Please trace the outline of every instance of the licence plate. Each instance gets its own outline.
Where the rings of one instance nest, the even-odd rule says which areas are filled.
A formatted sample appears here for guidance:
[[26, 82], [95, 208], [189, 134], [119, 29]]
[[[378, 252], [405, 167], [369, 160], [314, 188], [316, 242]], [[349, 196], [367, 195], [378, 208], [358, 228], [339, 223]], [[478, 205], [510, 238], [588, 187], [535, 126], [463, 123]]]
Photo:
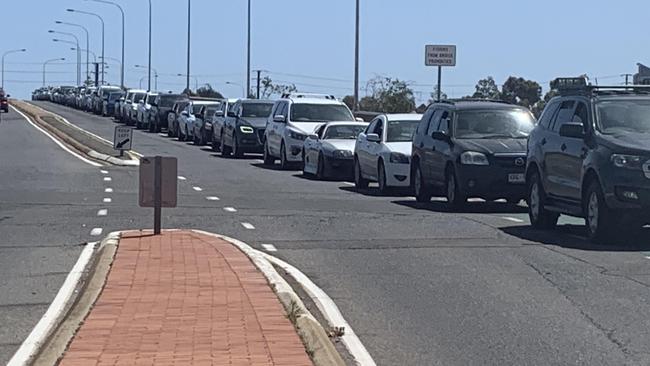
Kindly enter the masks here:
[[517, 184], [521, 184], [525, 183], [525, 176], [523, 173], [519, 174], [520, 173], [516, 173], [514, 174], [508, 174], [508, 182], [510, 183]]

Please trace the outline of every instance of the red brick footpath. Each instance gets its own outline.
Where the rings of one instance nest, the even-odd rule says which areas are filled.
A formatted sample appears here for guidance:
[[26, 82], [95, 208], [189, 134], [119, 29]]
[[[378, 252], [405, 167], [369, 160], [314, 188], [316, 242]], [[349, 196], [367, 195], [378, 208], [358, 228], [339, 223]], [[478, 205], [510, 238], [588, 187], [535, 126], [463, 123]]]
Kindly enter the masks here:
[[188, 231], [168, 231], [159, 236], [134, 232], [123, 235], [103, 291], [64, 355], [60, 366], [84, 365], [288, 365], [295, 366], [312, 364], [300, 340], [276, 296], [263, 275], [241, 251], [226, 241]]

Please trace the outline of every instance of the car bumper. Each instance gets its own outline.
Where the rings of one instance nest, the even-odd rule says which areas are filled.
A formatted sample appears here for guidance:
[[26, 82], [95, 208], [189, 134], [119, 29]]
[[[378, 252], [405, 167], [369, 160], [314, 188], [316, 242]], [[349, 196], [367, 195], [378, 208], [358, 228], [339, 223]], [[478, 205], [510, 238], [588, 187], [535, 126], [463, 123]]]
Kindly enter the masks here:
[[606, 202], [609, 208], [617, 210], [629, 210], [637, 212], [644, 212], [640, 214], [650, 218], [650, 179], [645, 177], [643, 171], [625, 170], [621, 169], [615, 171], [607, 177], [600, 177]]
[[410, 164], [385, 163], [386, 185], [392, 187], [406, 187], [410, 186]]
[[354, 170], [354, 162], [353, 157], [344, 158], [324, 157], [325, 175], [329, 177], [338, 177], [349, 178], [353, 176]]
[[[491, 165], [484, 166], [459, 165], [456, 171], [460, 190], [467, 198], [476, 197], [489, 200], [513, 197], [525, 197], [526, 193], [525, 174], [525, 169], [523, 166], [518, 168], [508, 168]], [[517, 182], [511, 181], [510, 177], [515, 177], [514, 175], [521, 180]]]
[[[238, 146], [242, 151], [250, 153], [263, 153], [264, 143], [263, 144], [265, 130], [263, 129], [254, 128], [254, 132], [246, 134], [242, 133], [237, 133], [236, 135]], [[301, 161], [301, 154], [299, 159]]]

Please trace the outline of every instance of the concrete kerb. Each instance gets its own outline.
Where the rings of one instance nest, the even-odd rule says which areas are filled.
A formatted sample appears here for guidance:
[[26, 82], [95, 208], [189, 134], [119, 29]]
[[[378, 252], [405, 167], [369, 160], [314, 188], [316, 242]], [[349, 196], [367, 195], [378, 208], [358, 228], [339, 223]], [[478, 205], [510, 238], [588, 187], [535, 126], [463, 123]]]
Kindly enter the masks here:
[[126, 153], [132, 159], [128, 160], [122, 159], [98, 152], [90, 146], [85, 145], [71, 137], [42, 119], [39, 113], [35, 113], [31, 108], [37, 109], [51, 116], [60, 122], [68, 125], [79, 131], [98, 144], [107, 144], [105, 140], [74, 125], [54, 114], [30, 103], [17, 101], [11, 104], [24, 113], [31, 117], [33, 121], [42, 127], [68, 145], [92, 159], [105, 162], [119, 166], [139, 166], [139, 161], [136, 154]]

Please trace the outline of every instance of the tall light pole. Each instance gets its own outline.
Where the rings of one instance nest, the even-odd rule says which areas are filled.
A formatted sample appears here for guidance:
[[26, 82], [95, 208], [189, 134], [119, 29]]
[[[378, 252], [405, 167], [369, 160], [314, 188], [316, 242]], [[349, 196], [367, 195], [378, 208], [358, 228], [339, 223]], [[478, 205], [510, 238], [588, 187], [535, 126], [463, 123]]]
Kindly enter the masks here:
[[84, 30], [86, 35], [86, 80], [88, 80], [90, 75], [89, 68], [89, 33], [87, 28], [79, 24], [65, 22], [59, 21], [54, 22], [61, 25], [66, 25], [80, 28]]
[[[66, 32], [61, 32], [52, 30], [48, 30], [48, 33], [55, 34], [59, 34], [67, 36], [74, 38], [76, 42], [77, 54], [77, 85], [78, 87], [81, 83], [81, 55], [78, 37], [75, 34]], [[55, 40], [55, 42], [57, 41], [59, 40]]]
[[[158, 88], [158, 84], [157, 80], [158, 78], [158, 74], [157, 70], [152, 68], [148, 68], [147, 66], [141, 65], [135, 65], [133, 66], [137, 68], [148, 69], [148, 74], [151, 75], [151, 71], [155, 72], [154, 73], [155, 80], [155, 84], [154, 89], [157, 90]], [[151, 91], [152, 91], [152, 89], [150, 87], [146, 90]]]
[[190, 89], [190, 64], [191, 30], [191, 0], [188, 0], [187, 21], [188, 28], [187, 33], [187, 67], [186, 76], [187, 74], [186, 81], [186, 89]]
[[357, 111], [359, 104], [359, 34], [360, 12], [360, 0], [356, 0], [356, 11], [355, 34], [355, 55], [354, 78], [354, 102], [353, 111]]
[[[77, 10], [75, 9], [65, 9], [69, 12], [74, 12], [82, 14], [94, 16], [98, 18], [101, 22], [102, 30], [102, 47], [101, 54], [102, 52], [102, 57], [104, 56], [105, 44], [105, 24], [103, 18], [99, 15], [95, 13]], [[104, 63], [102, 63], [101, 68], [101, 83], [103, 86], [104, 82]]]
[[151, 0], [147, 0], [149, 1], [149, 25], [148, 46], [148, 88], [150, 91], [151, 87], [151, 83], [152, 57], [152, 4]]
[[[247, 37], [247, 63], [246, 84], [246, 91], [250, 91], [251, 66], [251, 0], [248, 0], [248, 14]], [[248, 97], [244, 94], [244, 98]]]
[[[98, 62], [97, 61], [97, 56], [93, 51], [81, 48], [80, 51], [82, 52], [86, 52], [93, 56], [94, 63]], [[77, 50], [74, 47], [70, 49], [73, 50]], [[89, 74], [90, 76], [90, 71]]]
[[43, 64], [43, 72], [42, 79], [43, 85], [41, 86], [45, 87], [46, 85], [46, 65], [49, 63], [56, 61], [65, 61], [65, 58], [53, 58], [55, 59], [50, 59], [45, 61]]
[[4, 74], [5, 56], [6, 56], [13, 53], [25, 52], [28, 50], [24, 49], [17, 49], [15, 50], [10, 50], [3, 53], [1, 63], [2, 68], [1, 66], [2, 71], [1, 74], [2, 74], [0, 86], [1, 89], [4, 89]]
[[124, 83], [125, 75], [124, 65], [125, 59], [125, 14], [122, 7], [118, 4], [114, 2], [110, 1], [102, 0], [85, 0], [90, 1], [107, 4], [115, 6], [119, 9], [121, 13], [122, 25], [122, 35], [121, 56], [121, 60], [120, 64], [121, 66], [121, 70], [120, 83], [122, 88], [126, 87]]
[[247, 96], [244, 90], [244, 86], [240, 84], [233, 82], [228, 81], [224, 84], [231, 85], [240, 86], [242, 90], [243, 99], [244, 98], [248, 97]]

